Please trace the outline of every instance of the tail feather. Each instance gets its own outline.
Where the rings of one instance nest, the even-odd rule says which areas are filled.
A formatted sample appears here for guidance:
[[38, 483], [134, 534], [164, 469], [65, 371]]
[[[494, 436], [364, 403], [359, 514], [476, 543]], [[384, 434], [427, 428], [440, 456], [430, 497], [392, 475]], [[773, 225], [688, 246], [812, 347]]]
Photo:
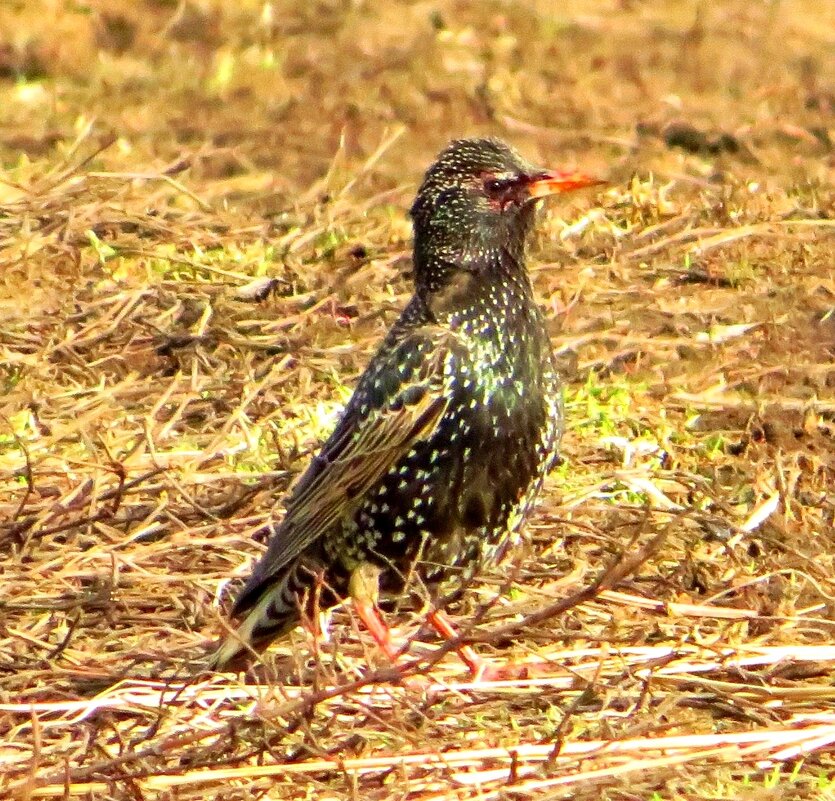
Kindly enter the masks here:
[[296, 603], [288, 601], [287, 583], [286, 579], [280, 583], [267, 587], [256, 603], [252, 606], [236, 629], [228, 633], [221, 642], [209, 661], [209, 669], [220, 671], [227, 669], [240, 658], [262, 650], [274, 640], [291, 631], [299, 621], [299, 611]]

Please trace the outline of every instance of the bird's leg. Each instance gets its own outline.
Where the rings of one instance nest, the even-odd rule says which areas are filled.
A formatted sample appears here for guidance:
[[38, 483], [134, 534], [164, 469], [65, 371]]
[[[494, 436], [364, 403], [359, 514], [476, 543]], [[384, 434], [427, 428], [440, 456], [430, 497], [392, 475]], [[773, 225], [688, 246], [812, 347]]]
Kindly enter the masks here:
[[349, 581], [349, 594], [356, 612], [380, 648], [391, 661], [396, 662], [400, 654], [399, 650], [394, 643], [390, 630], [380, 615], [377, 609], [377, 604], [379, 593], [379, 577], [381, 572], [380, 568], [368, 562], [364, 562], [352, 571]]
[[[462, 660], [470, 670], [473, 682], [477, 683], [483, 679], [492, 675], [492, 670], [486, 661], [475, 652], [473, 648], [468, 645], [459, 645], [456, 650]], [[428, 621], [438, 634], [448, 640], [456, 639], [459, 635], [449, 618], [442, 610], [431, 610], [428, 616]]]
[[[519, 664], [521, 665], [505, 664], [495, 665], [481, 657], [468, 645], [457, 646], [457, 652], [470, 671], [473, 683], [477, 684], [483, 681], [492, 681], [513, 680], [525, 678], [531, 678], [538, 675], [548, 675], [549, 664], [545, 662]], [[428, 616], [428, 622], [441, 636], [448, 640], [456, 639], [459, 635], [452, 623], [444, 612], [439, 610], [432, 610]]]
[[[365, 626], [387, 658], [397, 665], [402, 655], [402, 649], [395, 644], [389, 628], [382, 618], [377, 608], [379, 589], [380, 568], [368, 562], [364, 562], [352, 571], [349, 581], [349, 594], [356, 612]], [[539, 672], [536, 665], [494, 665], [477, 654], [470, 645], [460, 645], [455, 648], [459, 656], [469, 669], [473, 683], [521, 678], [528, 677]], [[428, 614], [427, 618], [431, 627], [446, 640], [455, 640], [459, 635], [448, 616], [442, 610], [432, 609]]]

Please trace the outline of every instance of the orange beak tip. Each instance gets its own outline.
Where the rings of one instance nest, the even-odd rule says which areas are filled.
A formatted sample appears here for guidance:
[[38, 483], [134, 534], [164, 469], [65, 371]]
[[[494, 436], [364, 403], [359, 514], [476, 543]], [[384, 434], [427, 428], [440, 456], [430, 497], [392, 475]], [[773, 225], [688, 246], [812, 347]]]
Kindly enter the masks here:
[[609, 181], [577, 171], [548, 171], [534, 178], [528, 186], [528, 193], [531, 198], [538, 198], [598, 185], [605, 185]]

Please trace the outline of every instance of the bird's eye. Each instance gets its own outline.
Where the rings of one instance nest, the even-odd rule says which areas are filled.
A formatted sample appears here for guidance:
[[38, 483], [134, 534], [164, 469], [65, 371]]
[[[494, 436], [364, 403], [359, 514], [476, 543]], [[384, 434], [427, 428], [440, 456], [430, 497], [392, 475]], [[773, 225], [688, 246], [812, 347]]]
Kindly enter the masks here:
[[485, 179], [484, 183], [484, 188], [490, 195], [499, 196], [505, 194], [508, 189], [512, 188], [515, 183], [515, 179], [511, 178], [504, 178], [493, 177]]

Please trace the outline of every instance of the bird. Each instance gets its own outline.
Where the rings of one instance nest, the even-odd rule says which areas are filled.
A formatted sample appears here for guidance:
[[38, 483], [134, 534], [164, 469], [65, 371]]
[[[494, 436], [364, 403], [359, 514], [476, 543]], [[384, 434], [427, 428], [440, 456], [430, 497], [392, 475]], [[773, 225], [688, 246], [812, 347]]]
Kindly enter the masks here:
[[[317, 609], [335, 605], [347, 598], [382, 650], [395, 661], [400, 653], [380, 612], [380, 600], [423, 590], [429, 610], [428, 621], [444, 638], [456, 636], [441, 600], [462, 592], [480, 571], [498, 561], [519, 541], [521, 527], [557, 459], [564, 423], [561, 380], [543, 314], [538, 307], [526, 267], [525, 250], [539, 198], [604, 182], [577, 170], [547, 170], [535, 166], [498, 138], [471, 138], [452, 141], [427, 170], [412, 207], [414, 293], [363, 372], [332, 433], [286, 497], [284, 518], [271, 531], [267, 549], [237, 596], [230, 614], [233, 623], [213, 654], [210, 667], [219, 671], [249, 660]], [[483, 671], [483, 662], [470, 646], [458, 649], [474, 674]]]

